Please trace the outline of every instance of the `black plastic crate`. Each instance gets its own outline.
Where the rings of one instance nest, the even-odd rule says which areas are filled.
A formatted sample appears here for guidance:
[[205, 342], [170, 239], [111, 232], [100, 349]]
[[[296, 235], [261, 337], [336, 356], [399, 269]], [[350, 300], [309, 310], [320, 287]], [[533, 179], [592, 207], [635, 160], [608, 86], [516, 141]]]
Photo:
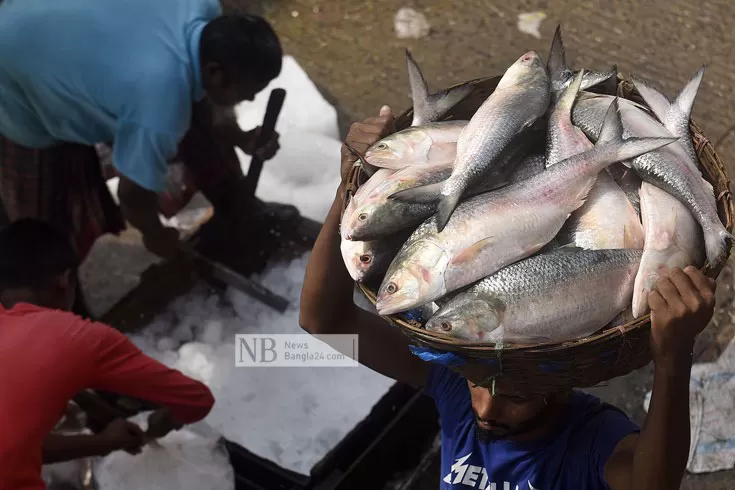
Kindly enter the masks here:
[[433, 403], [429, 398], [407, 385], [396, 383], [376, 404], [366, 418], [359, 423], [319, 462], [312, 469], [308, 476], [289, 471], [272, 462], [259, 457], [238, 444], [227, 442], [237, 479], [236, 490], [344, 490], [379, 489], [396, 474], [410, 470], [418, 465], [425, 450], [435, 438], [439, 430], [437, 414]]

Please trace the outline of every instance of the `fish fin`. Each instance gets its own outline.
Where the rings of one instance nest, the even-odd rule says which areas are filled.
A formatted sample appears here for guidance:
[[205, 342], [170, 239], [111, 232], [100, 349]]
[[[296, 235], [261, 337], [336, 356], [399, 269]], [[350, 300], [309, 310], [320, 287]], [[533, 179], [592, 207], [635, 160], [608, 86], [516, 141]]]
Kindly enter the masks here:
[[564, 48], [560, 25], [557, 24], [547, 60], [547, 70], [553, 85], [558, 89], [571, 75], [571, 71], [566, 63], [565, 48]]
[[388, 196], [388, 199], [392, 199], [403, 202], [427, 204], [431, 204], [436, 202], [440, 199], [440, 195], [443, 182], [438, 182], [431, 184], [405, 189], [392, 194]]
[[426, 116], [429, 95], [428, 90], [428, 86], [424, 76], [418, 65], [415, 61], [409, 49], [405, 50], [408, 75], [411, 91], [414, 113], [412, 126], [417, 126], [429, 122], [422, 119]]
[[615, 95], [617, 88], [617, 68], [615, 64], [612, 70], [606, 72], [586, 71], [581, 84], [581, 89], [584, 90], [594, 87], [610, 80], [614, 80], [614, 87], [612, 95]]
[[647, 82], [640, 78], [634, 75], [630, 76], [636, 88], [660, 122], [665, 125], [668, 118], [668, 114], [671, 106], [671, 103], [666, 96]]
[[618, 97], [615, 97], [609, 106], [604, 117], [599, 136], [596, 145], [616, 143], [622, 142], [623, 129], [618, 101]]
[[442, 232], [446, 226], [454, 211], [460, 199], [460, 193], [459, 192], [449, 195], [442, 195], [439, 202], [436, 217], [437, 217], [436, 221], [437, 231]]
[[491, 246], [496, 242], [496, 238], [494, 236], [490, 236], [476, 242], [462, 251], [451, 260], [451, 266], [459, 266], [476, 258], [486, 247]]
[[673, 104], [680, 116], [684, 116], [687, 120], [690, 118], [696, 96], [698, 92], [705, 70], [705, 66], [703, 65], [688, 82], [676, 98]]
[[472, 92], [473, 86], [469, 84], [464, 84], [435, 93], [429, 96], [428, 103], [433, 122], [439, 119]]
[[556, 105], [556, 109], [563, 111], [565, 115], [565, 119], [568, 117], [571, 121], [571, 112], [572, 110], [582, 83], [583, 78], [585, 73], [584, 70], [580, 70], [573, 80], [564, 90]]
[[610, 161], [610, 163], [620, 162], [627, 166], [631, 166], [628, 160], [675, 142], [678, 138], [670, 137], [643, 138], [635, 137], [623, 140], [623, 128], [619, 110], [618, 99], [616, 96], [608, 108], [600, 131], [600, 135], [594, 148], [588, 152], [593, 152], [597, 149], [602, 150], [607, 147], [615, 149], [615, 156], [605, 155], [605, 151], [600, 152], [601, 161]]
[[409, 81], [411, 88], [413, 108], [413, 117], [412, 126], [417, 126], [436, 121], [463, 99], [472, 91], [472, 86], [468, 84], [458, 86], [433, 94], [429, 94], [427, 82], [421, 70], [408, 49], [406, 49], [406, 57]]
[[613, 96], [617, 95], [618, 81], [618, 69], [617, 64], [613, 64], [611, 68], [610, 73], [610, 77], [605, 80], [606, 81], [601, 82], [600, 87], [601, 91], [605, 94]]

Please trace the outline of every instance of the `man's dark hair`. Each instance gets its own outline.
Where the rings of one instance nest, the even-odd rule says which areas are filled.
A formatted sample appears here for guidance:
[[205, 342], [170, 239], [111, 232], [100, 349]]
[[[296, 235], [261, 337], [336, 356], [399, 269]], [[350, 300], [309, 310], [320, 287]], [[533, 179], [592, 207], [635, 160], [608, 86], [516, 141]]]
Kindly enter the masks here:
[[217, 62], [222, 66], [228, 77], [233, 77], [236, 81], [251, 80], [257, 83], [266, 83], [278, 76], [281, 70], [283, 53], [281, 45], [276, 33], [267, 21], [259, 16], [246, 14], [224, 15], [214, 19], [207, 24], [203, 30], [200, 43], [200, 57], [205, 62]]
[[6, 226], [0, 230], [0, 290], [4, 289], [28, 287], [33, 288], [52, 278], [78, 266], [78, 261], [76, 253], [69, 236], [48, 223], [33, 219], [23, 219]]

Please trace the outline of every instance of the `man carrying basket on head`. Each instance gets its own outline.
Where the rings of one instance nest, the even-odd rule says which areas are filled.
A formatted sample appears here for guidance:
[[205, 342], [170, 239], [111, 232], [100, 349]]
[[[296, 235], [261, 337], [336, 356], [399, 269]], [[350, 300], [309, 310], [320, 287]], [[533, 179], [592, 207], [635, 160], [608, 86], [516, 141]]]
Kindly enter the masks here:
[[[334, 203], [314, 247], [306, 273], [302, 296], [300, 323], [311, 334], [356, 334], [360, 336], [359, 360], [366, 366], [388, 377], [422, 388], [434, 399], [440, 413], [442, 432], [442, 489], [595, 490], [671, 490], [679, 487], [686, 467], [689, 449], [689, 378], [695, 337], [704, 329], [713, 315], [715, 282], [694, 268], [676, 269], [660, 280], [648, 299], [652, 311], [651, 344], [655, 372], [651, 405], [642, 430], [621, 411], [590, 395], [574, 391], [531, 397], [508, 396], [502, 378], [498, 379], [494, 395], [487, 389], [474, 385], [445, 367], [424, 362], [410, 352], [407, 338], [380, 318], [357, 307], [353, 301], [353, 284], [340, 253], [339, 228], [347, 176], [355, 160], [345, 148], [342, 157], [342, 183], [337, 190]], [[360, 152], [395, 130], [390, 108], [384, 107], [378, 116], [353, 125], [345, 141]]]
[[[241, 131], [230, 109], [241, 101], [252, 100], [281, 70], [282, 50], [276, 34], [264, 19], [250, 15], [221, 15], [218, 0], [66, 0], [54, 3], [43, 0], [0, 0], [0, 208], [11, 222], [27, 217], [45, 220], [70, 233], [83, 261], [98, 236], [123, 231], [126, 220], [142, 232], [145, 246], [159, 256], [170, 258], [179, 252], [178, 231], [163, 226], [159, 219], [159, 193], [164, 191], [168, 164], [176, 158], [183, 161], [200, 189], [219, 211], [234, 206], [243, 176], [234, 147], [269, 160], [278, 149], [277, 134], [263, 147], [255, 148], [259, 130]], [[112, 143], [112, 162], [120, 176], [118, 209], [108, 191], [94, 144]]]

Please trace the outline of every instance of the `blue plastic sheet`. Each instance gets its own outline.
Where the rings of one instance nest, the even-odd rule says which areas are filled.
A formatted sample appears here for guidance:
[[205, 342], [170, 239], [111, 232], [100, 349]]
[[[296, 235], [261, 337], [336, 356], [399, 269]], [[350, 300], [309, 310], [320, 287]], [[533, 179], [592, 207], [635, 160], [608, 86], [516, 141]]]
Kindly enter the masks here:
[[460, 366], [466, 363], [466, 359], [461, 356], [448, 352], [440, 352], [430, 348], [411, 345], [409, 346], [412, 353], [421, 359], [427, 362], [432, 362], [440, 364], [446, 367], [455, 366]]
[[[421, 359], [427, 362], [432, 362], [440, 364], [446, 367], [459, 366], [466, 364], [469, 361], [461, 355], [449, 352], [443, 352], [427, 347], [411, 345], [409, 346], [412, 353]], [[473, 359], [473, 362], [477, 362], [489, 365], [500, 365], [500, 358], [490, 358], [488, 359]]]

